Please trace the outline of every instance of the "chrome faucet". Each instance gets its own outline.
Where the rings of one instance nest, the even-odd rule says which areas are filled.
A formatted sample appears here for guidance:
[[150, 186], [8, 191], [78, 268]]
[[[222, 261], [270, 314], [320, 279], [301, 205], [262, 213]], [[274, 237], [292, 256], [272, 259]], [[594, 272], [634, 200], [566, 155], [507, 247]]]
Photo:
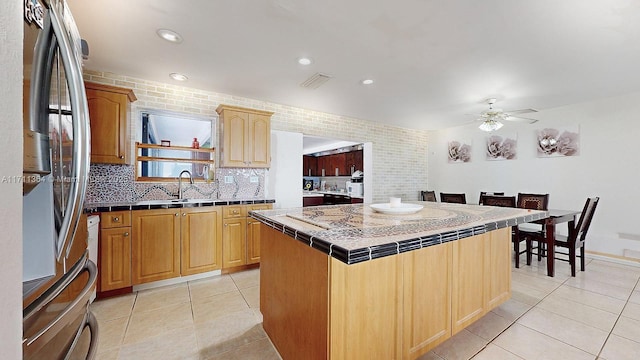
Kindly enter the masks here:
[[179, 174], [178, 179], [178, 199], [183, 199], [182, 179], [184, 173], [188, 174], [190, 184], [194, 184], [193, 178], [191, 172], [187, 170], [184, 170]]

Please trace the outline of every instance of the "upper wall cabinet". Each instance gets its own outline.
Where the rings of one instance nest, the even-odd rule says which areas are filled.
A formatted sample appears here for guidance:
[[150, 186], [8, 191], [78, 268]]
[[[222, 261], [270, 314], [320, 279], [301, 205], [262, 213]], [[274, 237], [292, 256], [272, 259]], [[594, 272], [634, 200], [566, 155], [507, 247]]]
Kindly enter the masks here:
[[137, 99], [131, 89], [121, 88], [107, 85], [91, 83], [85, 83], [89, 111], [91, 131], [91, 163], [130, 164], [129, 153], [129, 127], [127, 119], [128, 108], [130, 103]]
[[270, 121], [272, 112], [230, 106], [224, 105], [220, 105], [216, 110], [219, 115], [220, 131], [220, 144], [219, 148], [220, 156], [220, 167], [270, 168]]

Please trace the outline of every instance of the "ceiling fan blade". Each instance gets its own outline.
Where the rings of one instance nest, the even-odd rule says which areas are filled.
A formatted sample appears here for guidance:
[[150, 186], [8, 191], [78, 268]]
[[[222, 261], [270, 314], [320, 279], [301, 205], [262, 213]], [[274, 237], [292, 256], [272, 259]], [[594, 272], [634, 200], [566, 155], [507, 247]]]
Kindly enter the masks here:
[[505, 111], [506, 113], [511, 114], [521, 114], [538, 112], [538, 110], [532, 108], [529, 108], [525, 109], [521, 109], [510, 111]]
[[526, 122], [530, 124], [532, 124], [538, 121], [537, 119], [525, 118], [526, 117], [514, 116], [512, 115], [507, 119], [506, 120], [514, 122]]

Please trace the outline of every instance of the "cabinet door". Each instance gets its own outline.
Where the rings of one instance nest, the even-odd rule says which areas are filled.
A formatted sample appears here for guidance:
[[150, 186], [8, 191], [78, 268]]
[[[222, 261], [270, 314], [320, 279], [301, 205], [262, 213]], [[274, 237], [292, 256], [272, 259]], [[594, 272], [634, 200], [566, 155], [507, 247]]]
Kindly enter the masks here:
[[121, 227], [101, 230], [100, 235], [100, 258], [99, 262], [100, 266], [99, 272], [100, 282], [100, 291], [108, 291], [128, 287], [132, 285], [131, 278], [131, 227]]
[[225, 268], [238, 266], [246, 264], [246, 218], [240, 219], [223, 219], [223, 260], [222, 267]]
[[485, 246], [485, 256], [488, 260], [486, 263], [485, 274], [486, 272], [485, 281], [486, 297], [485, 302], [487, 311], [491, 310], [507, 300], [511, 297], [511, 228], [503, 228], [488, 233]]
[[271, 159], [270, 150], [270, 139], [271, 135], [270, 130], [270, 116], [258, 114], [249, 114], [248, 130], [248, 157], [247, 159], [249, 167], [256, 168], [269, 168]]
[[233, 167], [246, 167], [249, 149], [247, 144], [248, 124], [249, 114], [244, 112], [229, 110], [222, 111], [223, 137], [223, 144], [221, 150], [221, 160], [222, 166]]
[[182, 244], [181, 265], [181, 274], [182, 276], [216, 270], [221, 268], [222, 262], [222, 209], [219, 207], [206, 207], [197, 209], [182, 209], [181, 218], [181, 240]]
[[485, 314], [485, 294], [483, 290], [485, 282], [485, 244], [486, 234], [482, 234], [453, 241], [453, 252], [452, 269], [453, 273], [452, 298], [452, 336], [481, 317]]
[[180, 209], [168, 209], [164, 210], [138, 210], [132, 212], [132, 281], [133, 285], [176, 277], [180, 276]]
[[127, 149], [128, 134], [127, 117], [127, 96], [122, 94], [88, 88], [86, 89], [90, 120], [91, 134], [91, 163], [129, 164], [129, 155]]
[[[325, 164], [327, 161], [327, 156], [319, 156], [318, 158], [317, 156], [316, 171], [316, 176], [321, 176], [328, 175], [327, 170], [328, 170]], [[323, 170], [325, 170], [325, 174], [323, 174]]]
[[451, 251], [452, 244], [450, 242], [404, 253], [403, 254], [403, 327], [404, 358], [409, 359], [416, 358], [451, 337], [451, 278], [452, 274]]

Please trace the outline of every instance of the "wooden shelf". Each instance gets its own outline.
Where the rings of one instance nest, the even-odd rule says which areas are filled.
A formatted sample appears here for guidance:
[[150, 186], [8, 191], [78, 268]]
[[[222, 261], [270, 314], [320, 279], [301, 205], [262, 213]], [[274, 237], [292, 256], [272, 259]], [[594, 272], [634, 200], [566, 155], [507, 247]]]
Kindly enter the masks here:
[[137, 142], [136, 145], [139, 150], [144, 148], [149, 149], [156, 149], [173, 150], [182, 151], [203, 152], [207, 152], [214, 153], [216, 148], [195, 148], [183, 146], [165, 146], [153, 144], [146, 144]]
[[[196, 175], [200, 173], [205, 165], [208, 165], [211, 169], [215, 169], [215, 148], [194, 148], [183, 146], [164, 146], [153, 144], [147, 144], [136, 142], [136, 181], [175, 181], [175, 176], [169, 177], [143, 176], [138, 176], [138, 169], [145, 163], [155, 162], [176, 163], [185, 163], [193, 165], [192, 172], [195, 180], [197, 181]], [[164, 150], [173, 151], [189, 151], [193, 157], [191, 158], [177, 157], [157, 156], [140, 155], [142, 149]], [[185, 154], [183, 156], [189, 156]]]
[[182, 162], [191, 163], [206, 164], [210, 164], [214, 162], [213, 160], [202, 160], [183, 158], [168, 158], [162, 157], [142, 156], [138, 156], [136, 161], [152, 161], [175, 162]]

